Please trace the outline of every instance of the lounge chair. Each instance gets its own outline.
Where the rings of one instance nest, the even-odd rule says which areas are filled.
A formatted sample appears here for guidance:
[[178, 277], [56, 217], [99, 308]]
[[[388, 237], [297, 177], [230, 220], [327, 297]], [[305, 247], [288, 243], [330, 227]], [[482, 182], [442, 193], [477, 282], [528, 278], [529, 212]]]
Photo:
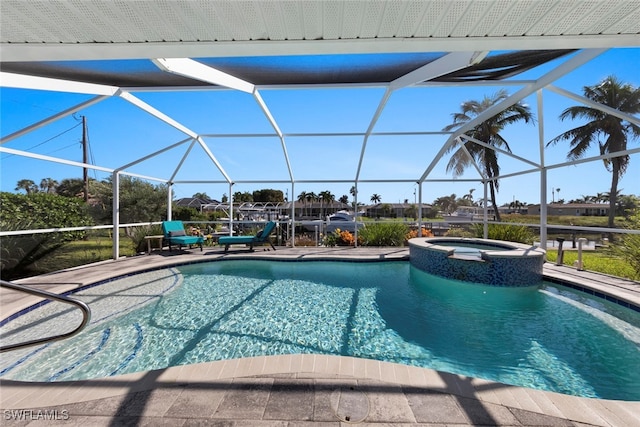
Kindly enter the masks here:
[[199, 245], [201, 252], [203, 248], [204, 237], [200, 236], [191, 236], [186, 233], [182, 221], [164, 221], [162, 224], [162, 228], [164, 236], [164, 242], [168, 244], [170, 252], [172, 250], [171, 245], [178, 245], [179, 249], [183, 246]]
[[274, 251], [276, 250], [269, 237], [275, 228], [276, 222], [270, 221], [265, 225], [264, 229], [260, 231], [254, 236], [226, 236], [220, 237], [218, 241], [220, 245], [225, 245], [225, 252], [227, 252], [231, 244], [244, 244], [249, 245], [249, 250], [253, 252], [253, 246], [257, 244], [264, 244], [268, 243]]

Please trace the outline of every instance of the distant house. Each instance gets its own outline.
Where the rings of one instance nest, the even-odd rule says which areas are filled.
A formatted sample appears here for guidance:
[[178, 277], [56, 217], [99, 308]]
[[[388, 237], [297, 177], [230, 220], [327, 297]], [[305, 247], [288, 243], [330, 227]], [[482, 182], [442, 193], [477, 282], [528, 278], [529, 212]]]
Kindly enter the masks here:
[[[578, 203], [556, 204], [547, 204], [547, 215], [560, 215], [583, 216], [607, 216], [609, 212], [609, 204], [585, 203]], [[540, 215], [540, 204], [535, 205], [527, 205], [527, 214], [532, 215]]]
[[280, 209], [284, 214], [288, 214], [291, 211], [292, 203], [294, 207], [296, 218], [323, 218], [336, 212], [342, 210], [351, 210], [351, 205], [334, 200], [330, 202], [311, 201], [305, 202], [301, 201], [285, 202], [280, 205]]
[[185, 198], [182, 198], [175, 201], [174, 204], [178, 206], [185, 207], [190, 207], [194, 208], [199, 211], [202, 211], [203, 206], [213, 204], [219, 204], [220, 202], [214, 200], [208, 199], [204, 199], [189, 197]]
[[[413, 218], [417, 216], [418, 205], [409, 203], [378, 203], [378, 204], [367, 206], [365, 209], [365, 216], [372, 218], [388, 217], [395, 218]], [[429, 210], [433, 207], [428, 204], [422, 204], [423, 213]]]

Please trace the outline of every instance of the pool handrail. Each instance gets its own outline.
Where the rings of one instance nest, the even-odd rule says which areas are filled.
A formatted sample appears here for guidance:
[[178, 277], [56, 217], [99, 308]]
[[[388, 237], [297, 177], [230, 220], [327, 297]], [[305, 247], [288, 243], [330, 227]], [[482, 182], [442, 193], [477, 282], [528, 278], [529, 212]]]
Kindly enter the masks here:
[[20, 292], [22, 292], [41, 297], [45, 299], [55, 300], [60, 302], [77, 306], [82, 311], [83, 317], [81, 324], [75, 329], [66, 333], [27, 341], [20, 343], [0, 346], [0, 353], [60, 340], [72, 337], [82, 331], [89, 322], [91, 318], [91, 310], [87, 304], [78, 300], [46, 291], [14, 283], [8, 281], [0, 280], [0, 287], [11, 289]]

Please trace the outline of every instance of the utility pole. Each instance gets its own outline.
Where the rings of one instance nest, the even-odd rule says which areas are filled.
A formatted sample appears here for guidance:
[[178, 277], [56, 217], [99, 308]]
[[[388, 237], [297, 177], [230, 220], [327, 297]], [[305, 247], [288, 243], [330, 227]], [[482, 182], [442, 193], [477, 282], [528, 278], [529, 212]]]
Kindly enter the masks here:
[[[83, 133], [82, 139], [83, 155], [83, 163], [86, 164], [88, 163], [88, 152], [87, 147], [88, 143], [87, 132], [86, 117], [82, 115]], [[87, 204], [89, 195], [88, 192], [89, 185], [88, 184], [88, 170], [86, 166], [83, 169], [84, 194], [84, 200]]]

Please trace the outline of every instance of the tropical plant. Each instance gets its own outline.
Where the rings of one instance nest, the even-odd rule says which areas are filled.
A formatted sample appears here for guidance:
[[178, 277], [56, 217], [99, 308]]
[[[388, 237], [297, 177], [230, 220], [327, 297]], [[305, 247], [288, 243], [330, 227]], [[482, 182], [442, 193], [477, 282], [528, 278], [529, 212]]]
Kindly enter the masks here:
[[[310, 193], [306, 193], [306, 200], [311, 203], [310, 204], [311, 212], [313, 209], [313, 202], [317, 200], [318, 198], [318, 196], [313, 192], [308, 192]], [[310, 215], [313, 213], [308, 212], [308, 215]]]
[[456, 194], [452, 194], [449, 196], [443, 196], [438, 198], [434, 200], [433, 205], [439, 208], [444, 214], [449, 214], [455, 211], [458, 205], [457, 202], [457, 198]]
[[410, 217], [416, 220], [417, 220], [418, 213], [418, 209], [416, 205], [412, 203], [409, 207], [404, 209], [404, 213], [403, 213], [405, 217]]
[[340, 203], [347, 204], [349, 203], [349, 200], [347, 195], [342, 195], [338, 200]]
[[472, 188], [472, 189], [469, 190], [469, 193], [464, 195], [462, 199], [467, 201], [470, 202], [470, 205], [473, 206], [473, 192], [476, 190]]
[[[490, 239], [507, 241], [528, 244], [532, 244], [535, 238], [534, 234], [530, 229], [525, 226], [514, 225], [510, 224], [488, 224], [488, 238]], [[477, 223], [473, 225], [475, 233], [475, 237], [482, 238], [483, 236], [483, 224]]]
[[163, 235], [162, 226], [158, 224], [156, 225], [152, 225], [136, 227], [132, 229], [128, 236], [131, 240], [136, 252], [139, 253], [147, 251], [147, 241], [145, 238], [146, 236]]
[[[70, 197], [78, 197], [82, 198], [84, 195], [84, 180], [80, 178], [66, 178], [61, 180], [56, 189], [56, 193], [63, 196]], [[91, 187], [95, 180], [89, 177], [89, 182], [90, 194], [91, 192]]]
[[40, 187], [41, 191], [48, 193], [55, 193], [56, 188], [58, 184], [59, 183], [55, 180], [51, 178], [43, 178], [40, 183]]
[[618, 202], [616, 207], [617, 209], [617, 215], [628, 217], [634, 213], [640, 206], [640, 197], [633, 195], [620, 195], [617, 199]]
[[281, 190], [271, 189], [262, 189], [253, 191], [252, 195], [253, 197], [253, 201], [258, 202], [272, 202], [276, 203], [284, 201], [284, 195]]
[[[319, 193], [319, 198], [322, 204], [323, 202], [326, 207], [332, 206], [331, 205], [335, 200], [335, 195], [330, 192], [330, 191], [326, 190]], [[321, 211], [321, 217], [322, 215], [323, 211], [322, 213]], [[321, 208], [322, 210], [322, 205]]]
[[303, 191], [298, 196], [297, 201], [303, 203], [303, 210], [305, 206], [306, 208], [307, 194], [307, 193]]
[[405, 224], [394, 222], [379, 222], [375, 223], [368, 223], [367, 226], [358, 231], [358, 237], [362, 239], [361, 244], [364, 246], [403, 246], [409, 229]]
[[[561, 141], [569, 141], [571, 148], [567, 155], [568, 159], [573, 160], [583, 157], [592, 144], [597, 144], [601, 155], [618, 153], [627, 150], [627, 140], [640, 137], [640, 126], [591, 106], [574, 106], [566, 109], [559, 116], [561, 120], [578, 118], [587, 120], [587, 123], [565, 132], [550, 141], [547, 146], [555, 144]], [[586, 98], [598, 104], [612, 108], [622, 113], [633, 115], [640, 112], [640, 89], [629, 84], [624, 84], [613, 76], [609, 76], [597, 85], [583, 87], [583, 93]], [[609, 194], [609, 205], [608, 228], [614, 227], [616, 199], [618, 192], [618, 182], [627, 169], [630, 159], [629, 155], [616, 155], [618, 156], [603, 159], [606, 169], [612, 173], [611, 188]]]
[[[447, 152], [453, 154], [446, 167], [447, 172], [452, 171], [454, 176], [459, 176], [463, 174], [464, 170], [475, 163], [481, 171], [484, 178], [488, 179], [491, 199], [496, 215], [496, 220], [501, 221], [496, 200], [496, 193], [499, 188], [499, 179], [492, 179], [499, 177], [500, 171], [497, 152], [493, 149], [475, 143], [471, 141], [463, 142], [456, 138]], [[493, 147], [502, 148], [511, 153], [508, 142], [499, 133], [507, 126], [522, 121], [528, 123], [533, 121], [533, 116], [528, 106], [518, 102], [471, 129], [466, 134]], [[453, 114], [453, 123], [445, 127], [446, 132], [460, 127], [496, 104], [506, 99], [508, 95], [506, 91], [500, 90], [491, 97], [484, 97], [482, 101], [465, 101], [461, 107], [461, 112]]]
[[211, 198], [205, 193], [207, 192], [198, 192], [194, 194], [193, 193], [192, 197], [195, 198], [205, 201], [211, 200]]
[[236, 202], [253, 202], [253, 196], [251, 193], [244, 191], [246, 192], [235, 192], [233, 195], [233, 201]]
[[526, 206], [526, 203], [521, 202], [518, 200], [513, 200], [513, 201], [509, 203], [509, 208], [510, 208], [517, 212], [520, 212], [521, 209]]
[[373, 203], [379, 203], [381, 200], [381, 196], [375, 193], [371, 196], [370, 201]]
[[22, 179], [17, 182], [17, 184], [15, 190], [16, 191], [25, 190], [26, 194], [30, 194], [34, 193], [38, 191], [38, 188], [33, 180], [27, 179]]
[[[624, 234], [613, 247], [613, 253], [628, 262], [640, 278], [640, 235], [636, 234]], [[636, 212], [635, 214], [628, 217], [625, 222], [625, 228], [632, 230], [640, 230], [640, 212]]]

